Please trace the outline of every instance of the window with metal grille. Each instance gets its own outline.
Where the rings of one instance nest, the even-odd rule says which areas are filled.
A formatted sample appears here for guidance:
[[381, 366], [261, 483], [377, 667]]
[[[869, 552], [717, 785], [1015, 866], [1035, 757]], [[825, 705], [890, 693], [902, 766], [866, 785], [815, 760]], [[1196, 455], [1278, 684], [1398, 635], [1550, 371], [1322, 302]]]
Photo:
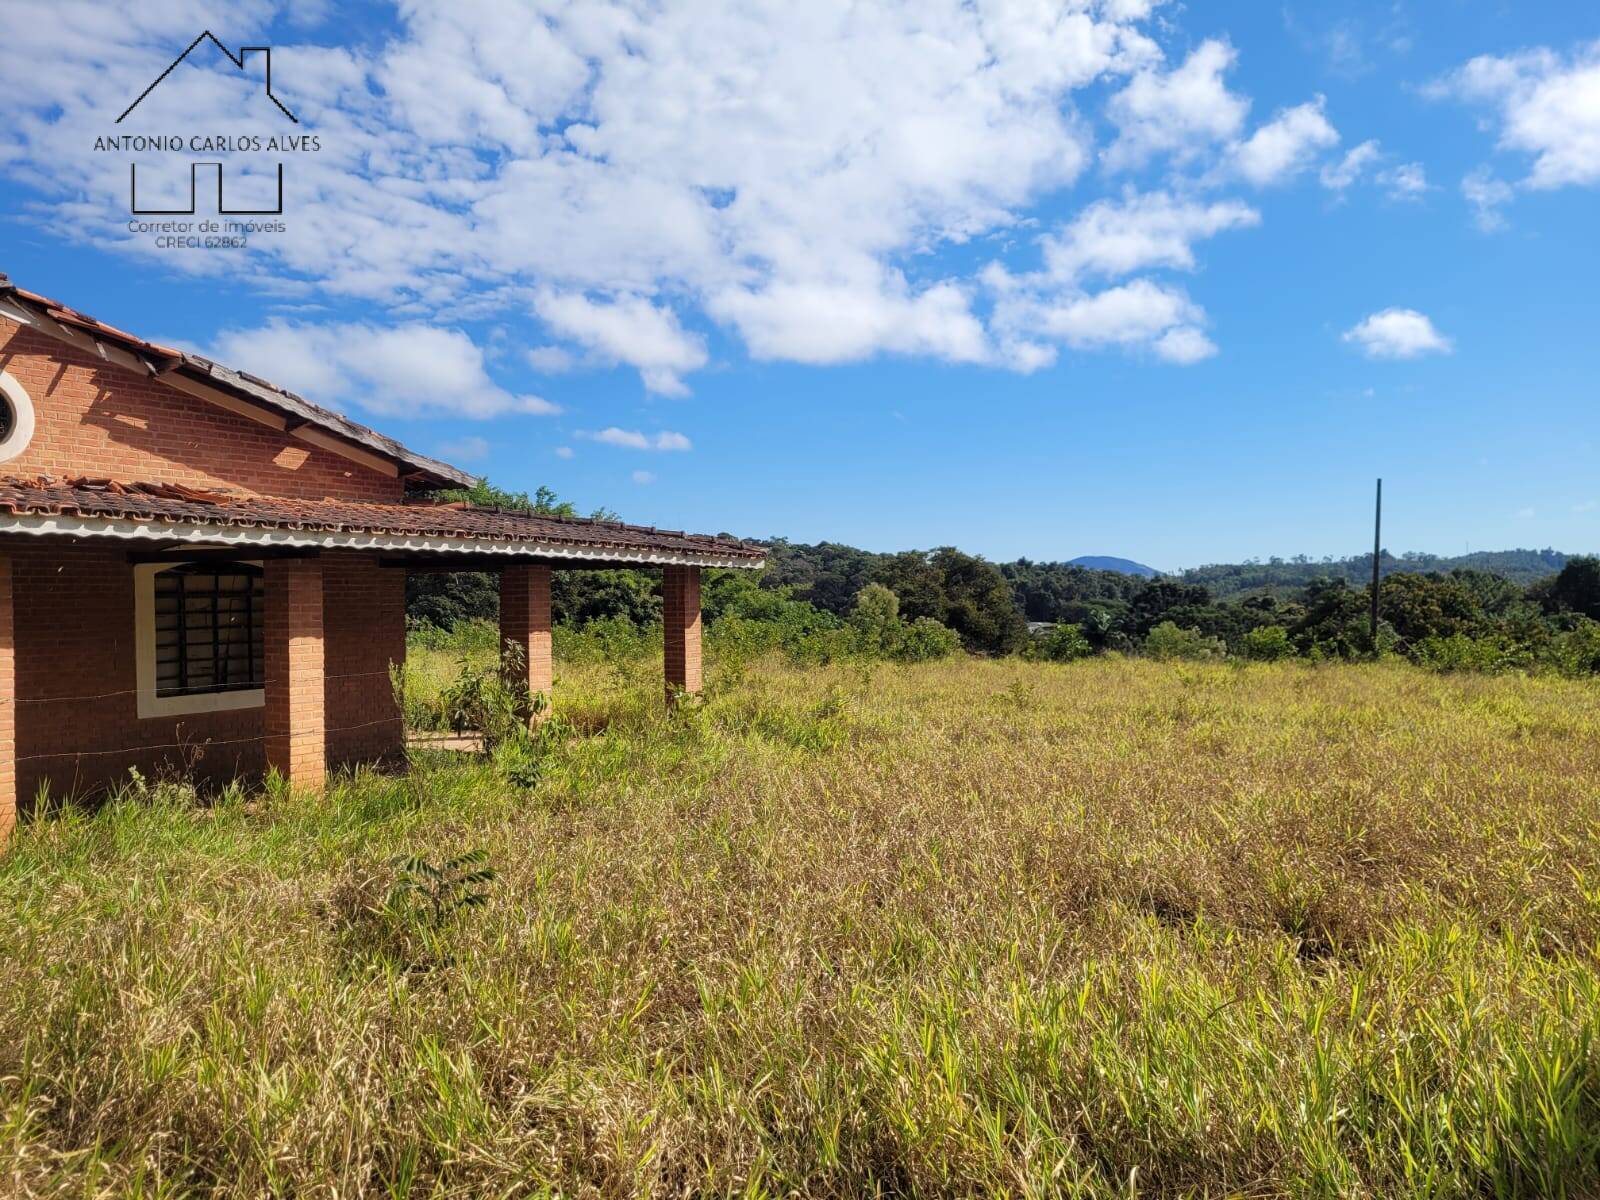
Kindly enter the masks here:
[[185, 564], [155, 574], [155, 626], [156, 696], [169, 697], [261, 688], [264, 680], [263, 581], [261, 569], [241, 562], [213, 565]]

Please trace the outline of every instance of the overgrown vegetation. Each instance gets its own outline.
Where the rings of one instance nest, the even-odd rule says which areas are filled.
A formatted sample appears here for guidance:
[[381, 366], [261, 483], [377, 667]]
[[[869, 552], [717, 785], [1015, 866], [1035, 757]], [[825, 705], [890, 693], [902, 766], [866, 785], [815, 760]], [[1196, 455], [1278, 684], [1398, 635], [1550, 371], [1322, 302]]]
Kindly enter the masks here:
[[[178, 784], [135, 784], [96, 813], [73, 809], [24, 825], [0, 867], [0, 1190], [17, 1196], [1027, 1195], [1585, 1196], [1600, 1190], [1600, 759], [1600, 694], [1587, 681], [1424, 672], [1393, 664], [1160, 662], [1108, 654], [1059, 665], [962, 657], [919, 665], [712, 655], [705, 703], [665, 712], [655, 658], [601, 660], [588, 628], [558, 636], [558, 715], [531, 786], [481, 756], [420, 755], [408, 776], [347, 775], [322, 798], [236, 788], [206, 803]], [[462, 659], [494, 654], [492, 632], [415, 648], [406, 701], [420, 711], [449, 690]]]

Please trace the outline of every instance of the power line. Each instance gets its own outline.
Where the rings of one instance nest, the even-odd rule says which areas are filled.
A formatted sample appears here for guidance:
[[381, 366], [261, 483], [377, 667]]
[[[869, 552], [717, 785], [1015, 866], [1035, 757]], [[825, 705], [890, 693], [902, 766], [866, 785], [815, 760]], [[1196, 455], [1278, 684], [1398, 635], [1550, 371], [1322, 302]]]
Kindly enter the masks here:
[[[36, 697], [0, 697], [0, 703], [34, 704], [53, 703], [85, 702], [136, 694], [139, 689], [135, 688], [82, 696]], [[323, 675], [324, 681], [386, 676], [390, 673], [386, 670], [380, 671]], [[264, 680], [236, 690], [255, 690], [278, 685], [281, 680]]]
[[245, 744], [286, 738], [290, 740], [352, 731], [404, 720], [401, 713], [390, 717], [340, 727], [291, 731], [284, 733], [266, 733], [239, 738], [151, 744], [109, 749], [53, 752], [19, 756], [12, 761], [19, 763], [44, 759], [85, 757], [135, 753], [168, 749], [186, 749]]

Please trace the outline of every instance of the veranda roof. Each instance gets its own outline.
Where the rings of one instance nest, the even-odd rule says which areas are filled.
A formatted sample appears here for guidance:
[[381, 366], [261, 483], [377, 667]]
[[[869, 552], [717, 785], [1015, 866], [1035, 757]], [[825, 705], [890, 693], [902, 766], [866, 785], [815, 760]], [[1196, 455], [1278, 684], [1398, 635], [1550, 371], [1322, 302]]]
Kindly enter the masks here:
[[698, 535], [614, 522], [535, 514], [456, 503], [372, 503], [237, 495], [170, 484], [82, 478], [64, 479], [3, 477], [0, 488], [0, 533], [102, 537], [180, 547], [269, 547], [373, 550], [409, 557], [539, 559], [583, 563], [757, 568], [764, 564], [764, 548], [727, 536]]

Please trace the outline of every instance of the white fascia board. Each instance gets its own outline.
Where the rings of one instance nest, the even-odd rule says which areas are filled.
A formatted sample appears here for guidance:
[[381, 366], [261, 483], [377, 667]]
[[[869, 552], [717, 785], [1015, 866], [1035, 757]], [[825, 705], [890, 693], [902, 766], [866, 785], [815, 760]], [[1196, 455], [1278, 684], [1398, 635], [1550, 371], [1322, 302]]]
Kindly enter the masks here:
[[448, 536], [389, 534], [181, 522], [122, 520], [54, 514], [0, 515], [0, 533], [20, 533], [38, 536], [98, 537], [127, 541], [177, 542], [212, 548], [288, 547], [403, 553], [505, 557], [509, 561], [530, 558], [613, 562], [620, 566], [691, 566], [756, 570], [765, 560], [704, 553], [576, 546], [528, 541], [491, 540]]

